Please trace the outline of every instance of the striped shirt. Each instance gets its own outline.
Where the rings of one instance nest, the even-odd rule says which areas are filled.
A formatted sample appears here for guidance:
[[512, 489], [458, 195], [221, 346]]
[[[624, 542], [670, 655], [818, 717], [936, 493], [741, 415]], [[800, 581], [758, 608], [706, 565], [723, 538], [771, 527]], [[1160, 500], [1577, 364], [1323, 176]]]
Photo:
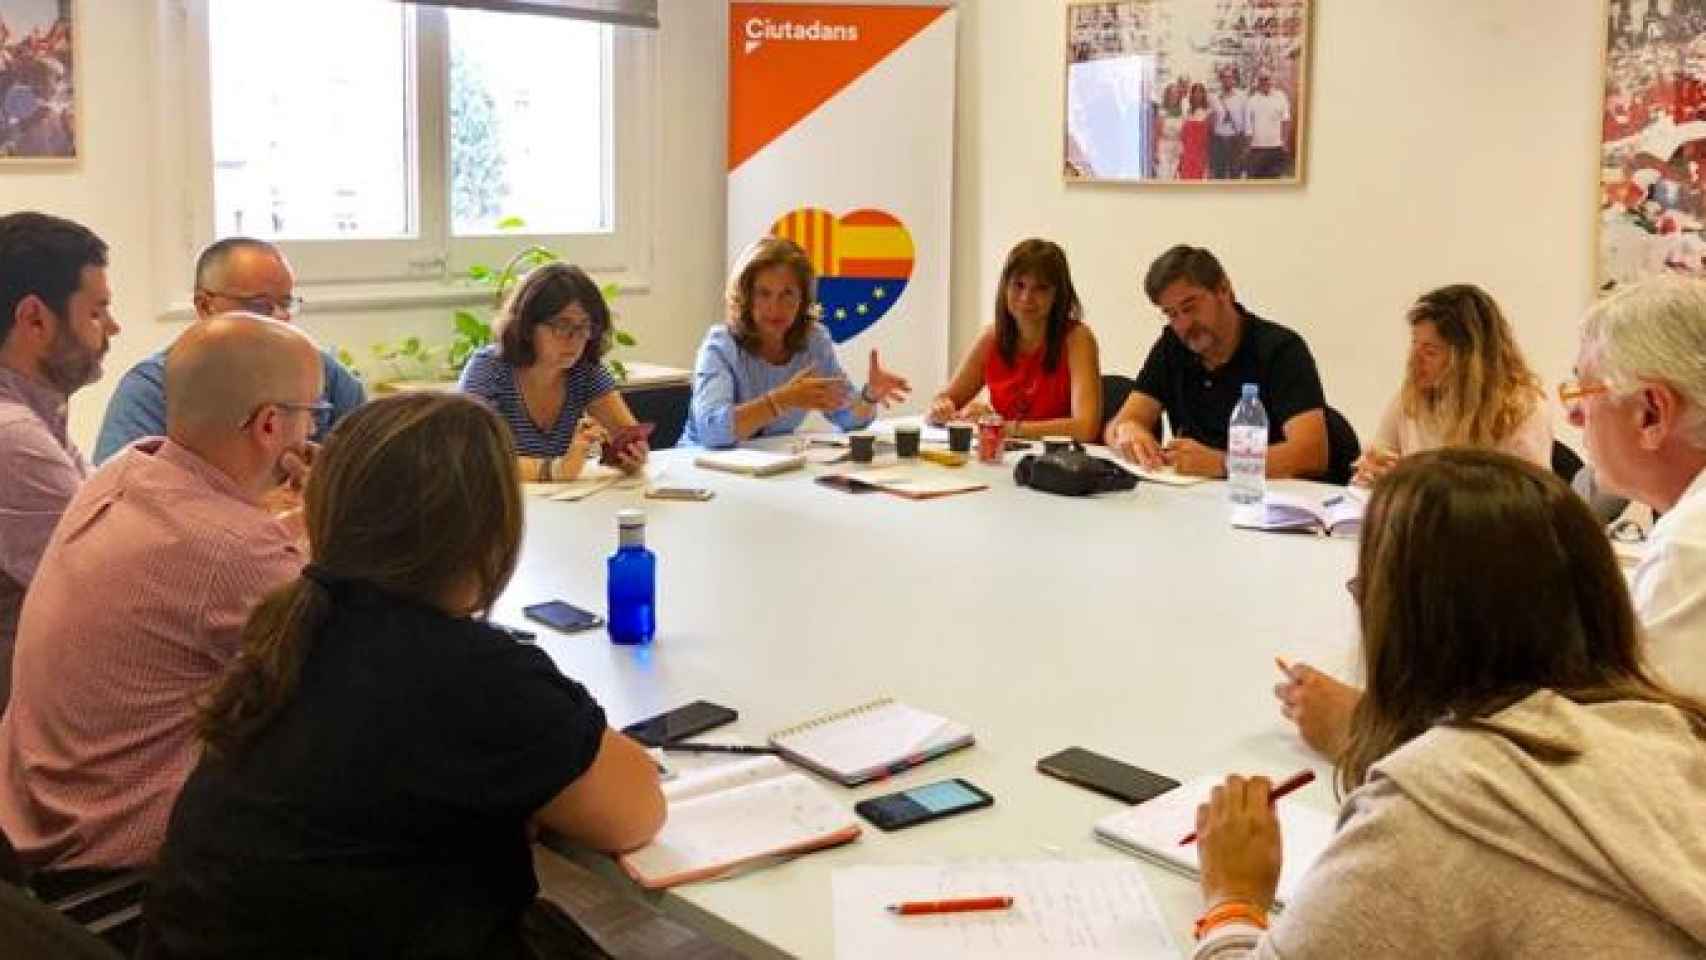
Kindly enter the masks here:
[[27, 865], [36, 869], [117, 869], [150, 863], [163, 840], [172, 805], [201, 751], [194, 730], [195, 705], [238, 653], [241, 630], [259, 599], [297, 575], [305, 557], [292, 536], [224, 473], [169, 439], [149, 439], [135, 444], [95, 473], [74, 496], [44, 553], [25, 602], [15, 651], [12, 700], [0, 722], [0, 826]]
[[484, 399], [508, 423], [518, 455], [539, 458], [563, 457], [572, 442], [577, 424], [590, 404], [616, 389], [614, 377], [600, 362], [589, 360], [578, 363], [569, 370], [565, 382], [565, 402], [555, 422], [546, 430], [534, 422], [522, 397], [515, 367], [500, 356], [498, 346], [494, 344], [479, 349], [472, 354], [462, 372], [458, 387], [461, 391]]

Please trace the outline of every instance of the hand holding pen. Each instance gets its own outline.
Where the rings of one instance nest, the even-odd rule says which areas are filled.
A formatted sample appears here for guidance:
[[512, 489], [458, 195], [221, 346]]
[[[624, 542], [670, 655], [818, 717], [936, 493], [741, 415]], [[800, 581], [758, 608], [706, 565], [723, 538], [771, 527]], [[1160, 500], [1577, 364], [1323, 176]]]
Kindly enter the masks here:
[[[1272, 906], [1282, 864], [1280, 826], [1272, 804], [1280, 790], [1271, 788], [1265, 777], [1247, 778], [1234, 775], [1213, 790], [1209, 803], [1198, 806], [1197, 818], [1201, 887], [1205, 903], [1212, 904], [1228, 901], [1243, 901], [1264, 912]], [[1313, 771], [1303, 771], [1281, 784], [1287, 793], [1313, 780]]]

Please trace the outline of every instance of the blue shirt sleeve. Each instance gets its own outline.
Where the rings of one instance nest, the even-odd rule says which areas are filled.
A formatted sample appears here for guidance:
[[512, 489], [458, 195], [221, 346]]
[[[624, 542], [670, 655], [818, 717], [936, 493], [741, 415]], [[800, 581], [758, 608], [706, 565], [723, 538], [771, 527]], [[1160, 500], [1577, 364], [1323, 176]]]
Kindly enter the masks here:
[[460, 375], [457, 390], [484, 399], [493, 410], [501, 410], [499, 402], [502, 394], [502, 363], [493, 347], [484, 347], [471, 354]]
[[843, 431], [856, 430], [868, 425], [875, 419], [876, 408], [862, 418], [854, 410], [862, 385], [854, 384], [840, 364], [835, 349], [833, 341], [826, 328], [820, 323], [814, 325], [808, 345], [817, 376], [838, 377], [848, 382], [850, 390], [848, 403], [840, 409], [826, 412], [824, 416]]
[[137, 439], [165, 434], [164, 359], [151, 357], [138, 363], [121, 378], [107, 406], [94, 451], [94, 461], [97, 465], [106, 461]]
[[364, 388], [360, 380], [337, 360], [334, 354], [323, 350], [324, 370], [324, 383], [323, 400], [330, 403], [333, 408], [328, 429], [364, 403], [366, 398]]
[[724, 326], [717, 326], [707, 333], [696, 358], [689, 414], [689, 437], [708, 448], [725, 448], [734, 446], [739, 438], [735, 435], [734, 414], [739, 395], [734, 352], [740, 349]]

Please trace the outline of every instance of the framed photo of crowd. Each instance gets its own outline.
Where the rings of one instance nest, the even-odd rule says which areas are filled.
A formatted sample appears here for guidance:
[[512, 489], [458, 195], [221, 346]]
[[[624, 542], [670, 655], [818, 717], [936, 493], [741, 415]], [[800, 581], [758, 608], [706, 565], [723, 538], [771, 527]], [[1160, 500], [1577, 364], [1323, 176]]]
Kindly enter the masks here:
[[1111, 181], [1146, 184], [1299, 183], [1303, 180], [1311, 0], [1073, 0], [1067, 5], [1063, 173], [1068, 181]]
[[1600, 160], [1597, 282], [1601, 290], [1659, 273], [1706, 275], [1706, 0], [1607, 0]]
[[74, 51], [74, 0], [0, 0], [0, 161], [72, 161], [77, 157]]

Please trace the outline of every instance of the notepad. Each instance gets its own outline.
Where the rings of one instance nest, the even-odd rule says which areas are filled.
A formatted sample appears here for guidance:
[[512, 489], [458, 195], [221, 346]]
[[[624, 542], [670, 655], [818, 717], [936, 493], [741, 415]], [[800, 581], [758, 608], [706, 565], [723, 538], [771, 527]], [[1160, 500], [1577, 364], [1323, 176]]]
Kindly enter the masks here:
[[697, 456], [694, 462], [698, 467], [757, 477], [768, 476], [802, 468], [806, 458], [801, 454], [781, 453], [749, 448], [736, 449], [707, 451]]
[[651, 843], [619, 858], [620, 865], [635, 881], [652, 890], [720, 876], [779, 857], [786, 857], [851, 841], [860, 834], [859, 822], [820, 785], [769, 755], [681, 775], [662, 789], [668, 805], [667, 821]]
[[[834, 871], [832, 884], [836, 957], [898, 960], [1176, 960], [1180, 955], [1140, 866], [1127, 860], [1072, 861], [1047, 860], [908, 866], [860, 866]], [[884, 907], [902, 900], [932, 900], [981, 895], [1010, 895], [1015, 901], [1007, 910], [927, 916], [896, 916]]]
[[[1195, 879], [1200, 873], [1197, 844], [1179, 845], [1179, 840], [1196, 829], [1196, 807], [1208, 801], [1213, 789], [1224, 782], [1224, 776], [1201, 777], [1149, 800], [1098, 821], [1093, 832], [1097, 839]], [[1282, 830], [1283, 862], [1276, 898], [1282, 902], [1289, 900], [1302, 877], [1326, 849], [1335, 831], [1335, 817], [1293, 798], [1283, 798], [1275, 804]]]
[[1262, 502], [1236, 506], [1231, 513], [1231, 524], [1236, 527], [1277, 532], [1301, 532], [1353, 538], [1360, 535], [1364, 505], [1361, 497], [1348, 493], [1336, 495], [1321, 503], [1307, 497], [1280, 491], [1269, 491]]
[[971, 729], [955, 721], [885, 698], [811, 720], [771, 734], [768, 742], [789, 759], [849, 787], [897, 772], [974, 743]]
[[1171, 465], [1156, 469], [1152, 469], [1117, 458], [1108, 458], [1123, 470], [1145, 481], [1167, 486], [1186, 487], [1206, 482], [1208, 478], [1181, 474]]
[[928, 499], [989, 489], [987, 484], [974, 480], [947, 474], [932, 467], [892, 467], [823, 475], [817, 478], [817, 482], [830, 486], [853, 491], [874, 489], [911, 499]]

